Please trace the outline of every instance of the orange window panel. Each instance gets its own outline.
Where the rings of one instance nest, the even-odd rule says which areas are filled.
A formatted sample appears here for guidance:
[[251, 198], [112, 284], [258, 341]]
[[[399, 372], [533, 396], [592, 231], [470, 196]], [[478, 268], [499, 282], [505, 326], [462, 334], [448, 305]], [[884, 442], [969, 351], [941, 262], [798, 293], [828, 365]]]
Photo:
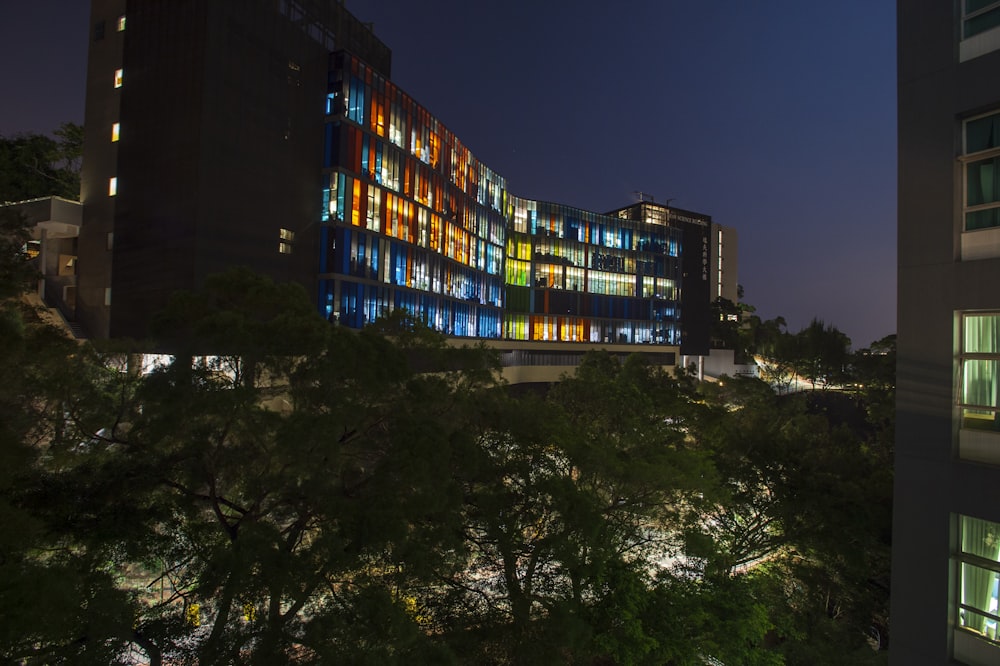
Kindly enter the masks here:
[[415, 242], [418, 237], [416, 207], [411, 204], [407, 206], [407, 240], [410, 242]]
[[386, 235], [391, 236], [392, 234], [392, 222], [399, 199], [398, 197], [387, 195], [386, 205], [382, 219], [381, 232]]
[[355, 179], [353, 184], [353, 188], [351, 222], [353, 226], [361, 226], [360, 203], [361, 190], [360, 188], [361, 184], [359, 180]]
[[429, 134], [430, 154], [430, 162], [432, 167], [436, 168], [438, 163], [440, 151], [440, 139], [438, 135], [432, 132]]
[[435, 251], [439, 251], [440, 243], [441, 225], [440, 218], [436, 215], [431, 214], [430, 219], [429, 241], [428, 242], [429, 248]]

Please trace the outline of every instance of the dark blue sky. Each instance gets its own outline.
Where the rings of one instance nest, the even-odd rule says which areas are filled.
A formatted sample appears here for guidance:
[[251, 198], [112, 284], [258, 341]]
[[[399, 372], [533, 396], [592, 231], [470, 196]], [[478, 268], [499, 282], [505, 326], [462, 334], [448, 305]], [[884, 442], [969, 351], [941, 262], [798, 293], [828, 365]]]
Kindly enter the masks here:
[[[817, 316], [845, 331], [859, 348], [895, 330], [896, 131], [895, 126], [895, 3], [891, 0], [844, 0], [832, 4], [791, 0], [624, 0], [614, 3], [585, 0], [512, 0], [503, 4], [452, 0], [347, 0], [347, 7], [362, 20], [374, 22], [376, 34], [393, 50], [393, 80], [449, 127], [483, 161], [507, 178], [512, 193], [603, 212], [635, 201], [637, 189], [679, 207], [706, 213], [739, 231], [739, 282], [745, 286], [745, 298], [765, 318], [783, 315], [794, 332]], [[51, 130], [64, 120], [82, 121], [89, 4], [86, 0], [0, 0], [0, 134]]]

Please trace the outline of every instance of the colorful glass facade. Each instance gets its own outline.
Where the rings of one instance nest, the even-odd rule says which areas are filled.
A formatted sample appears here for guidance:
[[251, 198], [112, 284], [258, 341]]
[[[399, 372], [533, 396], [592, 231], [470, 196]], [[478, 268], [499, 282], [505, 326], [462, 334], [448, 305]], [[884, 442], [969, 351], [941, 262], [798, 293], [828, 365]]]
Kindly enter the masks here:
[[348, 53], [332, 54], [326, 106], [320, 272], [320, 311], [330, 320], [356, 328], [403, 307], [432, 327], [453, 336], [519, 340], [680, 345], [681, 231], [665, 219], [627, 219], [509, 195], [505, 179], [477, 160], [448, 129], [390, 81]]

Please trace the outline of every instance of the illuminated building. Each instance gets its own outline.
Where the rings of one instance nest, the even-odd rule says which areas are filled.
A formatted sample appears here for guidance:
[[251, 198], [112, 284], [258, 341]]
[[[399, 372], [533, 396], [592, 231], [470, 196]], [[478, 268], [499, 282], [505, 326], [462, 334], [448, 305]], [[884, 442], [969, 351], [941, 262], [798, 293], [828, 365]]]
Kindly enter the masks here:
[[622, 353], [639, 345], [661, 365], [675, 365], [678, 355], [708, 353], [708, 307], [718, 270], [711, 217], [645, 202], [605, 214], [514, 196], [504, 178], [479, 161], [446, 126], [390, 81], [389, 50], [333, 0], [232, 3], [94, 1], [95, 34], [89, 67], [83, 195], [85, 210], [81, 249], [80, 299], [96, 337], [146, 336], [149, 320], [175, 289], [195, 289], [207, 274], [244, 264], [275, 279], [298, 281], [315, 297], [320, 313], [334, 324], [358, 328], [400, 308], [450, 336], [488, 340], [515, 364], [575, 365], [583, 344]]
[[890, 660], [891, 664], [1000, 664], [998, 585], [1000, 581], [1000, 407], [998, 401], [1000, 374], [1000, 272], [1000, 84], [1000, 1], [964, 0], [957, 2], [914, 2], [898, 0], [899, 207], [898, 228], [898, 352]]

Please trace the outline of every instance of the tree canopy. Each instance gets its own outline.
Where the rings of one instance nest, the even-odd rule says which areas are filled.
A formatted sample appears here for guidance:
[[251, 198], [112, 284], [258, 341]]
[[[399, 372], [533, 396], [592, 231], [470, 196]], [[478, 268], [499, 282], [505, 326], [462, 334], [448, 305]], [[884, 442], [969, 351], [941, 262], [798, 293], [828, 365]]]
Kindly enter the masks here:
[[36, 134], [19, 134], [7, 137], [0, 136], [0, 205], [7, 203], [48, 196], [59, 196], [77, 201], [80, 195], [80, 184], [79, 175], [82, 156], [83, 128], [73, 123], [63, 123], [51, 136]]
[[513, 392], [499, 380], [497, 356], [485, 348], [454, 346], [401, 312], [358, 333], [321, 320], [302, 291], [243, 271], [213, 277], [198, 293], [178, 294], [159, 320], [157, 332], [175, 355], [144, 362], [134, 349], [98, 349], [66, 339], [19, 309], [0, 321], [0, 366], [8, 370], [0, 398], [0, 656], [13, 663], [164, 663], [791, 664], [882, 663], [887, 602], [889, 469], [882, 425], [853, 429], [834, 405], [776, 393], [763, 381], [746, 379], [707, 383], [597, 351], [547, 393]]

